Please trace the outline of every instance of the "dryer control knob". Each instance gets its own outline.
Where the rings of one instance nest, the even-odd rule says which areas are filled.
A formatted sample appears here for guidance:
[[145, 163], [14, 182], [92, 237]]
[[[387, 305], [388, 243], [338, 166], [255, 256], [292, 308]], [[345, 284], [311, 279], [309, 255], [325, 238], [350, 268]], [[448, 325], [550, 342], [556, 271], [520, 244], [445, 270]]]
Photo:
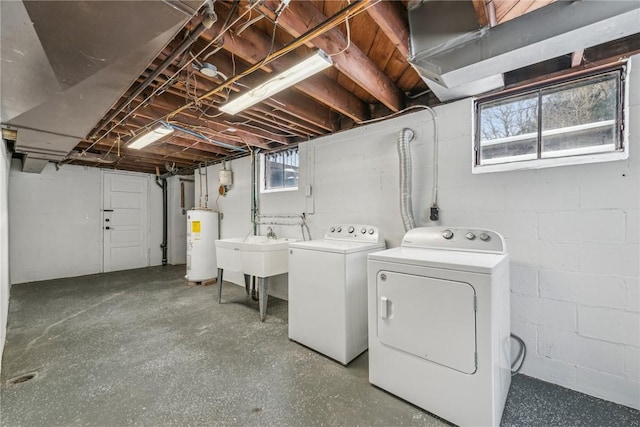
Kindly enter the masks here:
[[337, 227], [336, 231], [339, 232], [343, 231], [342, 230], [342, 228], [341, 227]]
[[335, 227], [331, 227], [330, 232], [335, 232], [336, 228], [335, 230]]
[[368, 231], [370, 235], [373, 235], [375, 231], [373, 230], [375, 229], [370, 228], [372, 229], [368, 229], [370, 230]]
[[356, 229], [352, 226], [351, 225], [348, 229], [349, 234], [350, 233], [353, 233], [355, 230]]
[[489, 241], [491, 236], [486, 233], [481, 233], [479, 236], [479, 238], [483, 241]]
[[366, 228], [362, 228], [361, 231], [362, 234], [365, 234], [366, 232]]
[[448, 240], [449, 239], [451, 239], [454, 235], [454, 234], [451, 230], [447, 229], [448, 230], [444, 230], [444, 232], [442, 234], [443, 237]]
[[477, 237], [476, 236], [473, 232], [469, 232], [465, 234], [465, 237], [469, 240], [473, 240]]

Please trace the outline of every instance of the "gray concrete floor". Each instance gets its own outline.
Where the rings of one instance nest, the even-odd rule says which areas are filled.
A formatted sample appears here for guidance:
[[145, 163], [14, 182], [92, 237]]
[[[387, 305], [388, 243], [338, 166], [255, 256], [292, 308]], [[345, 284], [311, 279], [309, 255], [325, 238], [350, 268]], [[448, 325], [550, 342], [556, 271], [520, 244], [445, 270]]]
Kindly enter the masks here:
[[[271, 298], [266, 323], [258, 322], [257, 303], [250, 301], [241, 287], [225, 284], [222, 306], [216, 303], [217, 285], [188, 288], [183, 280], [184, 268], [169, 266], [17, 285], [11, 289], [8, 333], [2, 364], [1, 421], [2, 426], [105, 425], [251, 425], [440, 426], [445, 422], [369, 384], [367, 353], [345, 367], [287, 339], [287, 302]], [[639, 426], [640, 412], [519, 375], [514, 378], [503, 418], [503, 426], [586, 425]], [[31, 381], [12, 385], [8, 382], [20, 374], [37, 373]]]

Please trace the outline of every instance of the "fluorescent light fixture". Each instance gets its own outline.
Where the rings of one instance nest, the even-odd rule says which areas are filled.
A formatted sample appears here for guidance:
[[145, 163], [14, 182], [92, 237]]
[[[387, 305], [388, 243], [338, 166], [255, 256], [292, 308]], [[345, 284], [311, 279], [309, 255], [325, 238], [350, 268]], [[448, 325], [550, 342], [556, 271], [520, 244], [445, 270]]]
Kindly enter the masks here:
[[141, 149], [154, 142], [172, 133], [175, 130], [171, 127], [163, 123], [159, 125], [159, 126], [136, 137], [129, 143], [128, 148]]
[[314, 55], [307, 58], [294, 66], [237, 98], [219, 107], [220, 111], [233, 115], [257, 103], [262, 101], [287, 88], [333, 65], [331, 58], [326, 53], [321, 50], [317, 50]]

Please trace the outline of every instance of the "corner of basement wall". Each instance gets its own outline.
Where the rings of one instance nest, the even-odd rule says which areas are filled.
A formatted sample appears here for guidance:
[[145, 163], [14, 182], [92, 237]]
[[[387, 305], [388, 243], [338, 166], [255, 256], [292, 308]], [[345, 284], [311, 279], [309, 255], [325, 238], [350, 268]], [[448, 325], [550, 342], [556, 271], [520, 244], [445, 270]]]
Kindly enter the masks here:
[[4, 142], [0, 143], [0, 372], [2, 368], [1, 363], [6, 336], [6, 330], [8, 317], [9, 297], [9, 266], [8, 243], [8, 184], [10, 164], [10, 157]]

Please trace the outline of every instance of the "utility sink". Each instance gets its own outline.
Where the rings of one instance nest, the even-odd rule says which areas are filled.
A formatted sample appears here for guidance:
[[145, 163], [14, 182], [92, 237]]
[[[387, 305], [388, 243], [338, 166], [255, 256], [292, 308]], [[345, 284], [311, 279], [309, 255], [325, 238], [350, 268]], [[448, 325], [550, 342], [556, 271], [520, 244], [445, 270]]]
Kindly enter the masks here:
[[257, 278], [258, 285], [260, 320], [265, 321], [268, 299], [269, 277], [288, 272], [288, 250], [290, 241], [295, 243], [296, 239], [280, 238], [272, 238], [264, 236], [250, 236], [245, 238], [233, 238], [216, 240], [216, 250], [219, 286], [218, 303], [222, 303], [222, 286], [224, 270], [238, 271], [244, 273], [245, 287], [248, 295], [250, 293], [252, 276]]
[[288, 247], [290, 242], [295, 242], [297, 239], [281, 238], [269, 238], [265, 236], [251, 236], [244, 238], [233, 238], [216, 240], [216, 252], [218, 268], [227, 270], [240, 271], [247, 275], [259, 277], [268, 277], [276, 275], [283, 274], [288, 272]]
[[268, 238], [264, 236], [250, 236], [242, 242], [241, 248], [243, 272], [252, 276], [261, 277], [268, 277], [276, 275], [283, 274], [288, 272], [288, 253], [289, 243], [296, 241], [295, 239], [281, 238]]

